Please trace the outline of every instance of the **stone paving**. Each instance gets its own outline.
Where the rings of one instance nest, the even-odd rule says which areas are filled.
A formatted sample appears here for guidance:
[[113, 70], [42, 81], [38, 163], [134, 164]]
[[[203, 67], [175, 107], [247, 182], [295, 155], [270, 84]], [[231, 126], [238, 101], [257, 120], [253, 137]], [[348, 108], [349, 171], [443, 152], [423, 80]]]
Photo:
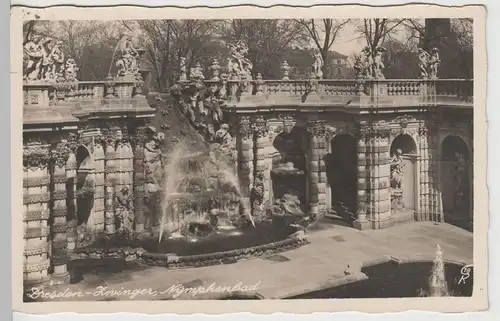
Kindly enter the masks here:
[[[81, 291], [82, 296], [70, 300], [131, 300], [129, 296], [110, 293], [95, 295], [90, 294], [100, 285], [116, 290], [125, 289], [152, 289], [136, 296], [132, 300], [173, 300], [174, 291], [168, 291], [175, 285], [186, 288], [209, 287], [213, 282], [217, 286], [232, 286], [239, 283], [246, 286], [256, 285], [256, 293], [265, 299], [284, 298], [318, 289], [342, 284], [360, 279], [360, 268], [364, 265], [371, 265], [378, 262], [388, 261], [392, 256], [404, 260], [432, 260], [435, 255], [437, 243], [441, 246], [446, 260], [459, 262], [465, 264], [472, 263], [473, 255], [473, 235], [469, 232], [451, 225], [428, 222], [410, 222], [397, 225], [387, 229], [358, 231], [352, 228], [324, 223], [313, 231], [307, 232], [310, 244], [269, 258], [259, 258], [238, 262], [233, 264], [175, 270], [170, 270], [160, 267], [147, 267], [126, 270], [105, 276], [86, 274], [81, 282], [67, 286], [57, 288], [59, 292], [68, 289], [72, 292]], [[182, 293], [176, 299], [202, 299], [228, 297], [231, 293], [215, 293], [196, 294]]]

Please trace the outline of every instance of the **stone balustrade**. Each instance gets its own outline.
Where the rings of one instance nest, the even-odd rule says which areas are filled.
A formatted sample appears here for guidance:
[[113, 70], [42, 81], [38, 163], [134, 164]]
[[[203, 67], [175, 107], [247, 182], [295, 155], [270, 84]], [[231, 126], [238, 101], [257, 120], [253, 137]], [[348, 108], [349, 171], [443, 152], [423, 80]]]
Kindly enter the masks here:
[[143, 82], [132, 80], [113, 80], [103, 81], [89, 81], [67, 82], [58, 83], [42, 82], [32, 82], [23, 85], [24, 103], [25, 106], [33, 106], [40, 105], [44, 106], [62, 104], [83, 101], [92, 101], [106, 99], [123, 99], [140, 97], [144, 97], [142, 92]]
[[472, 107], [473, 95], [473, 81], [462, 79], [334, 79], [290, 80], [264, 80], [260, 77], [252, 80], [204, 80], [205, 86], [212, 88], [224, 88], [225, 98], [228, 107], [251, 107], [255, 105], [265, 106], [288, 105], [316, 105], [336, 107], [347, 106], [351, 108], [383, 107], [434, 106], [442, 105]]

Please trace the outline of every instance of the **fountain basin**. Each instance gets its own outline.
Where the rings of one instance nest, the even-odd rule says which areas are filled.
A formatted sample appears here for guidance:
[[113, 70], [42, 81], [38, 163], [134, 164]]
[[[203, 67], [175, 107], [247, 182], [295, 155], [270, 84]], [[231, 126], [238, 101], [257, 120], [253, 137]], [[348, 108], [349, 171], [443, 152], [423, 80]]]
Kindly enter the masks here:
[[156, 237], [140, 240], [129, 241], [126, 245], [117, 241], [113, 244], [95, 244], [85, 248], [78, 249], [74, 254], [74, 259], [117, 257], [124, 257], [128, 260], [132, 259], [144, 264], [154, 266], [164, 266], [168, 268], [186, 268], [235, 263], [240, 260], [248, 259], [265, 255], [270, 255], [293, 249], [308, 243], [296, 227], [266, 222], [256, 223], [256, 228], [250, 226], [239, 229], [218, 230], [206, 236], [198, 238], [189, 237], [181, 238], [165, 238], [160, 243]]
[[[385, 262], [363, 267], [359, 273], [346, 276], [346, 282], [333, 285], [328, 285], [307, 293], [297, 294], [289, 297], [286, 299], [308, 299], [347, 298], [389, 298], [412, 297], [427, 297], [431, 291], [429, 284], [429, 278], [432, 272], [434, 262], [430, 260], [401, 261], [393, 259]], [[460, 282], [462, 275], [461, 271], [465, 264], [457, 262], [445, 261], [444, 267], [448, 289], [448, 296], [465, 297], [472, 296], [473, 284], [473, 275], [471, 270], [470, 277], [464, 282]]]

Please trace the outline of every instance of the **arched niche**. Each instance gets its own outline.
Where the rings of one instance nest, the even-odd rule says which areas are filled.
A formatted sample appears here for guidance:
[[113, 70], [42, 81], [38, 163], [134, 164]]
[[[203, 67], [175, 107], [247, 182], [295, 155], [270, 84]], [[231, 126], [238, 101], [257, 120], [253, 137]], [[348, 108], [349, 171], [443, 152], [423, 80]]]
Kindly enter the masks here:
[[297, 196], [305, 210], [307, 190], [306, 184], [307, 180], [306, 176], [307, 168], [307, 158], [308, 134], [304, 127], [300, 126], [295, 126], [288, 132], [283, 132], [277, 135], [273, 141], [273, 146], [278, 152], [273, 157], [271, 175], [272, 192], [271, 195], [274, 200], [280, 199], [287, 194]]
[[417, 150], [416, 144], [413, 138], [408, 134], [399, 134], [399, 135], [395, 137], [391, 144], [390, 151], [390, 155], [392, 156], [396, 153], [397, 149], [401, 150], [403, 155], [404, 154], [409, 155], [416, 154]]
[[80, 225], [86, 222], [89, 218], [93, 208], [94, 203], [94, 199], [93, 195], [94, 191], [94, 165], [92, 157], [87, 147], [80, 145], [76, 150], [75, 154], [77, 166], [76, 187], [77, 209], [77, 224]]
[[413, 138], [408, 134], [400, 134], [393, 139], [390, 148], [390, 177], [391, 199], [391, 211], [394, 213], [405, 213], [410, 215], [415, 208], [418, 198], [417, 192], [418, 190], [417, 186], [418, 182], [417, 175], [417, 147]]
[[441, 158], [440, 163], [440, 189], [442, 197], [442, 205], [445, 221], [465, 227], [467, 227], [468, 222], [472, 220], [472, 193], [473, 189], [472, 184], [472, 164], [468, 146], [461, 136], [449, 135], [444, 138], [441, 144], [440, 149]]
[[273, 169], [282, 164], [291, 162], [296, 169], [305, 170], [306, 162], [307, 144], [308, 134], [304, 127], [295, 126], [288, 132], [282, 132], [275, 137], [273, 141], [273, 147], [278, 151], [278, 155], [273, 160]]
[[349, 221], [356, 211], [357, 203], [357, 147], [356, 140], [351, 134], [338, 134], [330, 140], [330, 152], [325, 155], [325, 162], [327, 178], [331, 191], [331, 207], [339, 215]]

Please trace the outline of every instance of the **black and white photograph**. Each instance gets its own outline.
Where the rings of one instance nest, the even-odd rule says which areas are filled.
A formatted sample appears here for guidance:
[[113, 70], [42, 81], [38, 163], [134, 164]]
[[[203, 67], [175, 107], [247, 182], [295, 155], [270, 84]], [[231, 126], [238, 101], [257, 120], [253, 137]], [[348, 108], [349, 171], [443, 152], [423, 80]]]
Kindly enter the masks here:
[[[23, 94], [11, 109], [22, 110], [19, 174], [12, 176], [19, 186], [19, 205], [12, 214], [20, 229], [13, 233], [13, 256], [18, 256], [22, 307], [60, 302], [136, 301], [225, 300], [281, 300], [434, 298], [485, 298], [485, 271], [486, 257], [477, 256], [475, 244], [478, 231], [485, 242], [487, 212], [478, 212], [486, 207], [486, 182], [477, 180], [476, 169], [484, 177], [486, 146], [475, 144], [474, 135], [485, 136], [485, 118], [476, 119], [478, 111], [477, 70], [476, 28], [484, 17], [477, 7], [446, 16], [432, 17], [434, 7], [428, 4], [427, 15], [414, 17], [412, 6], [401, 8], [401, 16], [341, 16], [332, 8], [328, 17], [295, 14], [251, 19], [231, 18], [244, 8], [235, 8], [233, 14], [184, 17], [150, 15], [133, 18], [109, 7], [108, 20], [85, 13], [84, 8], [60, 9], [60, 16], [45, 9], [17, 8], [22, 31], [17, 42], [19, 79], [13, 87]], [[465, 306], [448, 304], [449, 312], [461, 311]], [[65, 20], [64, 10], [71, 10], [71, 17]]]

